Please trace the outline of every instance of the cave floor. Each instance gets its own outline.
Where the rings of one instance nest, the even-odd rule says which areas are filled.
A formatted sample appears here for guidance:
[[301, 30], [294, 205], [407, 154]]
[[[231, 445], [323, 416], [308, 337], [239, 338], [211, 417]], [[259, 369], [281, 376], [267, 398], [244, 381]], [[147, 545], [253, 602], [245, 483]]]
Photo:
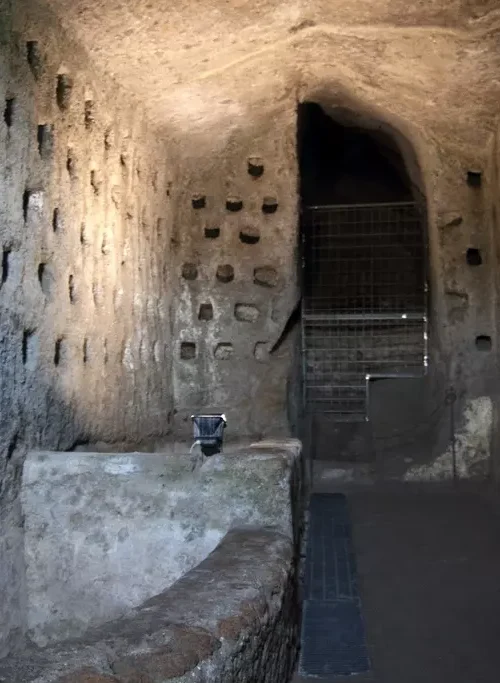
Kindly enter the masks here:
[[[373, 486], [322, 482], [321, 492], [342, 492], [346, 494], [350, 512], [361, 599], [372, 669], [370, 673], [346, 677], [334, 677], [321, 680], [385, 683], [495, 683], [500, 679], [498, 648], [500, 629], [500, 519], [485, 489], [478, 485], [464, 484], [380, 484]], [[311, 679], [295, 676], [294, 683]]]

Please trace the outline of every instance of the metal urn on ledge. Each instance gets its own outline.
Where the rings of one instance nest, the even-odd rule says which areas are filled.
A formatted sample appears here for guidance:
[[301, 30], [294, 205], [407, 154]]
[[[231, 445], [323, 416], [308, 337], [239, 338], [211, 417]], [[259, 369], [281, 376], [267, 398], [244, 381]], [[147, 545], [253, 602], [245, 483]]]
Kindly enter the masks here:
[[193, 435], [196, 443], [199, 444], [204, 455], [208, 456], [213, 455], [222, 451], [223, 438], [224, 432], [227, 422], [224, 414], [206, 414], [192, 415], [191, 417], [193, 424]]

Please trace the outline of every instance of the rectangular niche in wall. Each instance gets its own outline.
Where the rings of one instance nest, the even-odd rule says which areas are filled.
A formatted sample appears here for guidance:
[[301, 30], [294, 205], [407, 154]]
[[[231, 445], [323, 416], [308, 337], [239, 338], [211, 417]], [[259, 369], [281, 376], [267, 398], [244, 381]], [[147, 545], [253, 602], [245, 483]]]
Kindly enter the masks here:
[[193, 209], [202, 209], [206, 207], [206, 196], [202, 194], [196, 194], [192, 196], [191, 202]]
[[213, 319], [213, 307], [211, 303], [204, 303], [200, 305], [198, 316], [198, 319], [202, 321], [209, 321]]
[[54, 353], [53, 362], [56, 367], [60, 365], [64, 360], [66, 356], [66, 341], [64, 337], [59, 337], [55, 342], [54, 349]]
[[70, 274], [68, 280], [68, 290], [70, 303], [74, 304], [76, 300], [75, 282], [73, 274]]
[[263, 160], [259, 157], [250, 157], [247, 162], [247, 170], [249, 175], [254, 178], [260, 178], [264, 173], [264, 164]]
[[90, 344], [88, 338], [84, 338], [83, 343], [82, 354], [82, 358], [83, 362], [85, 365], [89, 362], [90, 356]]
[[214, 357], [219, 360], [226, 360], [230, 359], [233, 355], [234, 351], [233, 345], [228, 342], [223, 342], [218, 344], [217, 344], [214, 350]]
[[476, 349], [479, 351], [487, 352], [491, 351], [492, 347], [492, 341], [490, 335], [478, 335], [475, 341]]
[[263, 198], [262, 207], [262, 212], [265, 214], [273, 214], [277, 212], [278, 206], [278, 201], [276, 197], [271, 196], [267, 196]]
[[278, 274], [275, 268], [271, 266], [265, 266], [254, 269], [254, 283], [264, 287], [268, 287], [271, 288], [276, 286], [278, 282]]
[[26, 222], [28, 217], [29, 206], [30, 198], [31, 193], [30, 190], [26, 189], [23, 194], [23, 216], [24, 222]]
[[28, 329], [23, 332], [22, 349], [22, 357], [23, 363], [29, 371], [36, 369], [38, 355], [39, 345], [38, 337], [34, 329]]
[[100, 193], [101, 182], [98, 176], [98, 174], [96, 170], [91, 170], [90, 175], [90, 184], [92, 188], [94, 195], [99, 195]]
[[482, 265], [482, 256], [480, 250], [477, 248], [468, 248], [466, 254], [466, 261], [469, 266], [478, 266]]
[[204, 230], [204, 234], [205, 238], [210, 239], [215, 239], [219, 237], [220, 235], [220, 228], [218, 227], [205, 227]]
[[53, 232], [58, 232], [61, 226], [61, 217], [60, 213], [59, 208], [56, 207], [53, 211], [52, 224]]
[[252, 226], [248, 226], [241, 229], [239, 236], [240, 240], [243, 244], [247, 244], [251, 245], [259, 243], [260, 238], [260, 232], [258, 228]]
[[254, 357], [259, 361], [263, 362], [269, 360], [269, 346], [268, 342], [261, 341], [256, 343], [254, 349]]
[[53, 126], [48, 124], [42, 124], [38, 126], [37, 133], [37, 137], [39, 156], [44, 160], [49, 160], [53, 155], [54, 133]]
[[234, 270], [233, 265], [227, 264], [217, 266], [216, 276], [217, 280], [222, 283], [227, 283], [231, 282], [234, 278]]
[[180, 349], [180, 358], [183, 360], [193, 360], [196, 356], [196, 344], [193, 342], [181, 342]]
[[243, 201], [240, 197], [236, 196], [229, 196], [226, 201], [226, 209], [231, 212], [240, 212], [243, 208]]
[[4, 115], [4, 121], [7, 127], [10, 128], [13, 122], [14, 102], [15, 102], [14, 98], [8, 98], [5, 100]]
[[57, 76], [56, 93], [56, 99], [59, 110], [64, 111], [68, 109], [70, 105], [71, 98], [73, 87], [73, 80], [67, 73], [62, 73]]
[[86, 130], [91, 130], [93, 126], [94, 122], [94, 103], [91, 99], [87, 99], [84, 104], [84, 122]]
[[39, 45], [37, 41], [28, 41], [26, 44], [26, 54], [28, 63], [32, 73], [36, 80], [40, 79], [43, 69], [43, 60], [41, 52]]
[[198, 269], [195, 263], [184, 263], [182, 267], [182, 276], [185, 280], [192, 281], [196, 280], [198, 276]]
[[1, 280], [2, 284], [6, 282], [8, 278], [9, 274], [10, 258], [11, 252], [11, 248], [4, 248], [2, 255], [2, 265]]
[[473, 188], [477, 188], [481, 187], [482, 181], [482, 172], [477, 169], [467, 171], [467, 184]]
[[236, 320], [243, 322], [247, 322], [252, 323], [256, 322], [260, 314], [260, 312], [257, 306], [253, 304], [237, 303], [234, 308], [234, 313]]
[[72, 180], [76, 179], [77, 174], [76, 171], [76, 162], [73, 148], [68, 148], [67, 153], [66, 166], [70, 179]]

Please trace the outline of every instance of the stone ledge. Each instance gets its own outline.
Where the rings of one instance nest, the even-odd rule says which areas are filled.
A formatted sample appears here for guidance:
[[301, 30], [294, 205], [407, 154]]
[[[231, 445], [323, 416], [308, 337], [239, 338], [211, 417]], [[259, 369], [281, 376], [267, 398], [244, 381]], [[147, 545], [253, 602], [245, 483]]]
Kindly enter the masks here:
[[231, 528], [251, 525], [257, 527], [273, 526], [287, 536], [295, 539], [300, 530], [296, 512], [300, 507], [300, 441], [282, 440], [249, 444], [240, 449], [193, 462], [188, 455], [149, 454], [30, 452], [24, 466], [21, 495], [23, 509], [26, 570], [26, 636], [43, 649], [70, 639], [83, 638], [88, 630], [118, 619], [169, 587], [208, 556]]
[[231, 530], [209, 556], [167, 590], [144, 603], [125, 617], [88, 632], [87, 637], [41, 650], [25, 651], [24, 656], [0, 662], [0, 681], [11, 683], [163, 683], [168, 680], [198, 682], [242, 683], [257, 680], [261, 683], [288, 680], [294, 664], [297, 640], [295, 557], [292, 541], [276, 529], [245, 527]]

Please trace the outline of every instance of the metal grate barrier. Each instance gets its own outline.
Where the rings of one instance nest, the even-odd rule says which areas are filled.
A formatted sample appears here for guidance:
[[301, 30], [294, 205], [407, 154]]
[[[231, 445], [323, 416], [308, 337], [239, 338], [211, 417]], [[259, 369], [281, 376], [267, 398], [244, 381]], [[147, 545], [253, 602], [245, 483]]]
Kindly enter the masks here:
[[304, 403], [308, 412], [329, 412], [342, 421], [367, 420], [367, 397], [370, 377], [415, 377], [425, 373], [427, 365], [427, 293], [424, 225], [416, 203], [385, 204], [306, 207], [302, 215], [303, 255], [303, 277], [302, 338]]

